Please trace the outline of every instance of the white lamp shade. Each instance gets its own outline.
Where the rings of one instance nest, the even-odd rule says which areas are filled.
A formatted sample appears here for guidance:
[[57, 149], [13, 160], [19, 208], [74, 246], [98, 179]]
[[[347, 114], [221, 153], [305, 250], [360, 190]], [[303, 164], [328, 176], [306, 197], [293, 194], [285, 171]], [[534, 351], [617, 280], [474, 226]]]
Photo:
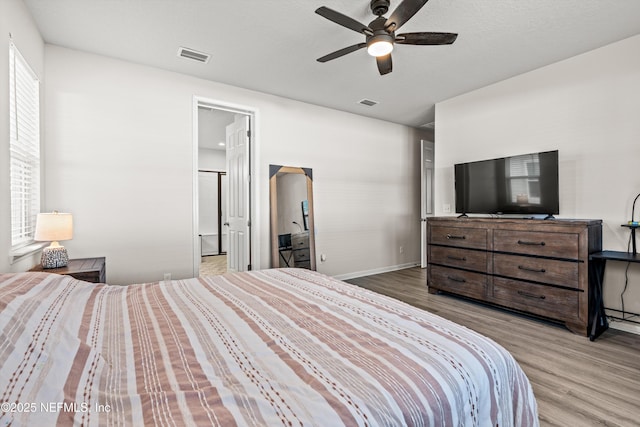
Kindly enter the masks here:
[[34, 240], [39, 241], [58, 241], [69, 240], [73, 238], [73, 223], [72, 214], [68, 213], [62, 213], [54, 212], [52, 213], [42, 213], [38, 214], [37, 219]]

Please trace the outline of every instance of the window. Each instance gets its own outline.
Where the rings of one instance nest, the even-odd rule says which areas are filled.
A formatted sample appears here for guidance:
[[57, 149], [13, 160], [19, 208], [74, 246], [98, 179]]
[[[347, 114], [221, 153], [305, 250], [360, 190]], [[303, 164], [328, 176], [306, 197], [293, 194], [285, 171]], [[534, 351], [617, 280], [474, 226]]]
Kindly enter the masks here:
[[531, 154], [508, 158], [506, 164], [506, 171], [507, 183], [509, 187], [510, 203], [521, 205], [538, 205], [541, 203], [540, 180], [540, 162], [538, 154]]
[[33, 242], [36, 218], [40, 210], [40, 140], [39, 117], [39, 82], [36, 76], [12, 42], [10, 44], [9, 52], [10, 116], [10, 139], [9, 143], [10, 153], [11, 230], [11, 240], [12, 250], [25, 246]]

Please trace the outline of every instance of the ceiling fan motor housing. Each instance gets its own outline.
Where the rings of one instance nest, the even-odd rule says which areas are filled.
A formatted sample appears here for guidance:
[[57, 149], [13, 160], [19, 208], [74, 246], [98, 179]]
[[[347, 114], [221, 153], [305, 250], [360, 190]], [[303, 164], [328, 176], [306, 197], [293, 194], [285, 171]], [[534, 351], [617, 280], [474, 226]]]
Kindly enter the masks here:
[[376, 41], [380, 41], [384, 40], [386, 41], [393, 42], [395, 38], [395, 35], [393, 31], [390, 31], [385, 27], [387, 19], [380, 16], [369, 23], [369, 27], [373, 32], [373, 34], [367, 36], [367, 42], [368, 44], [372, 43]]
[[380, 17], [381, 16], [387, 13], [388, 9], [389, 9], [390, 1], [388, 0], [371, 0], [370, 5], [370, 7], [373, 13], [374, 14]]

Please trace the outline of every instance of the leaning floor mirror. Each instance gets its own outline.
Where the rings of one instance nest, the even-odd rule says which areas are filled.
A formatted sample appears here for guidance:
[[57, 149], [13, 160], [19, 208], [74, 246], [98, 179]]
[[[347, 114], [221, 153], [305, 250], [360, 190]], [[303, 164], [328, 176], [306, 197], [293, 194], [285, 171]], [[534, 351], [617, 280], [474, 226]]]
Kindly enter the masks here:
[[271, 243], [271, 264], [273, 268], [284, 267], [292, 267], [316, 270], [315, 243], [313, 206], [313, 187], [312, 170], [308, 168], [293, 167], [276, 165], [270, 165], [269, 169], [270, 195]]

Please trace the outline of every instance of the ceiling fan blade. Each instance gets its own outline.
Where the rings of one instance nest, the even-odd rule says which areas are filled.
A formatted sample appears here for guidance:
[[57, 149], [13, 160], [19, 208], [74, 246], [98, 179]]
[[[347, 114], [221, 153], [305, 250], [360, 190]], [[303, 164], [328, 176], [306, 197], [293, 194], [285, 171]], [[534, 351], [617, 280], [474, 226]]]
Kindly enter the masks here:
[[377, 66], [381, 76], [390, 73], [392, 70], [392, 62], [391, 55], [390, 53], [384, 56], [376, 57]]
[[329, 8], [322, 6], [314, 12], [318, 14], [335, 23], [359, 33], [369, 34], [373, 34], [373, 32], [368, 26], [361, 23], [339, 12], [333, 10]]
[[397, 35], [396, 38], [395, 43], [399, 44], [420, 45], [439, 45], [452, 44], [457, 38], [458, 34], [454, 33], [434, 32], [419, 32], [417, 33], [406, 33]]
[[360, 44], [353, 45], [339, 50], [329, 54], [317, 59], [317, 61], [322, 63], [338, 58], [347, 54], [358, 50], [365, 47], [367, 43], [358, 43]]
[[394, 11], [387, 20], [385, 26], [390, 31], [396, 31], [422, 8], [426, 4], [428, 0], [404, 0]]

